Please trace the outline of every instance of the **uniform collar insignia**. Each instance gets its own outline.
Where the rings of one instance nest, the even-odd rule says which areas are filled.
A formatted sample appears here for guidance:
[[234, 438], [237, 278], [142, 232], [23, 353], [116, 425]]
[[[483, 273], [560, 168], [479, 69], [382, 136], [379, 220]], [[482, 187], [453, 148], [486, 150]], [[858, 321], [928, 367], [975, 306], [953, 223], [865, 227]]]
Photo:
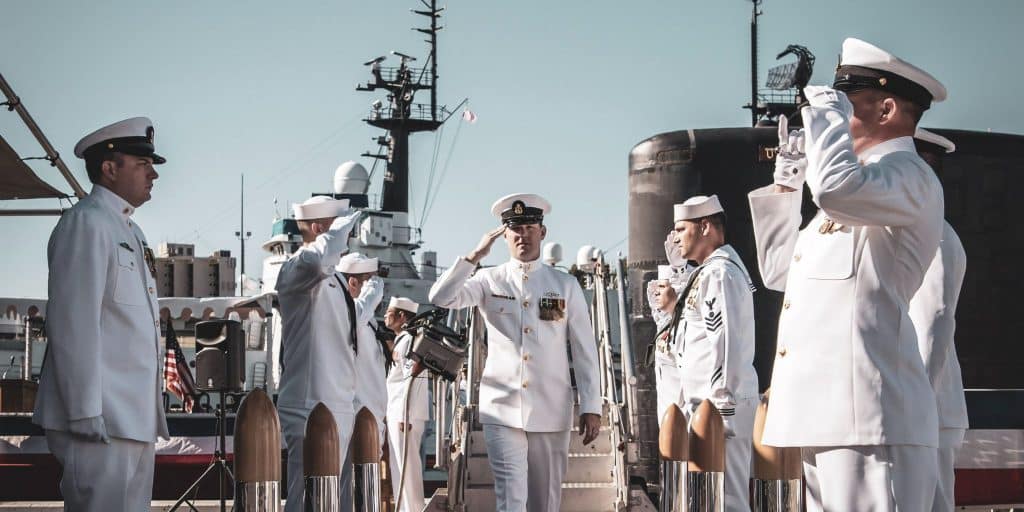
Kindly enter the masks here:
[[527, 274], [534, 272], [543, 265], [539, 258], [529, 261], [520, 261], [514, 258], [509, 260], [509, 265], [513, 268]]
[[135, 209], [127, 201], [108, 189], [100, 185], [94, 185], [89, 195], [96, 197], [99, 202], [115, 212], [116, 214], [125, 218], [129, 218], [134, 213]]

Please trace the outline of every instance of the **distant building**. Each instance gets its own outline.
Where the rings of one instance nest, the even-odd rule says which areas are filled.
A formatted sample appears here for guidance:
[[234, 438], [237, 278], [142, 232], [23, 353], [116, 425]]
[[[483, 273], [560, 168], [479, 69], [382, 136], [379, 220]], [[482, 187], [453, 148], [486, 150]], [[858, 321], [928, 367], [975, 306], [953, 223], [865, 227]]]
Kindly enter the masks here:
[[212, 297], [236, 295], [236, 260], [228, 250], [218, 250], [208, 257], [196, 257], [194, 244], [161, 243], [155, 262], [158, 297]]

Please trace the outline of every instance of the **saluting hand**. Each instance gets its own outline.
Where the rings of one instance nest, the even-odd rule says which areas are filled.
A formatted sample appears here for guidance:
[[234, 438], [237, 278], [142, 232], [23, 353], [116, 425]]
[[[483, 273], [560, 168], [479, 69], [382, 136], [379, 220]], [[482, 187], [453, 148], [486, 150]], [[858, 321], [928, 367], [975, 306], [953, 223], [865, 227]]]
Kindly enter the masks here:
[[583, 436], [583, 444], [587, 445], [594, 441], [598, 437], [600, 429], [601, 415], [590, 413], [584, 413], [580, 415], [579, 422], [579, 434]]
[[804, 148], [804, 130], [798, 130], [788, 131], [788, 118], [784, 115], [780, 115], [778, 119], [778, 134], [779, 144], [775, 159], [775, 170], [773, 176], [775, 186], [782, 191], [791, 191], [800, 190], [804, 184], [807, 165], [807, 160]]
[[466, 260], [473, 264], [477, 263], [489, 254], [490, 249], [495, 241], [505, 233], [506, 226], [502, 225], [495, 229], [486, 233], [481, 239], [478, 245], [470, 254], [466, 256]]

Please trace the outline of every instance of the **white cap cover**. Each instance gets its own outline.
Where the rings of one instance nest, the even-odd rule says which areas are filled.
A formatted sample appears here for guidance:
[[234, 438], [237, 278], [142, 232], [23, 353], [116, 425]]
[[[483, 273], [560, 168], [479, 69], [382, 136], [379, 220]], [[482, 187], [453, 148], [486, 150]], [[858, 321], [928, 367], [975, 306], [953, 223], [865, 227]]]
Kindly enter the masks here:
[[403, 297], [393, 297], [389, 300], [388, 309], [396, 309], [405, 311], [416, 314], [420, 305], [410, 299]]
[[687, 199], [684, 203], [674, 205], [674, 210], [673, 221], [690, 220], [696, 219], [719, 213], [724, 211], [716, 195], [707, 196], [699, 195]]
[[360, 253], [354, 252], [346, 255], [341, 258], [336, 268], [340, 272], [348, 274], [360, 274], [374, 272], [378, 271], [378, 258], [369, 258]]
[[337, 217], [345, 213], [349, 206], [349, 199], [343, 199], [338, 200], [325, 196], [316, 196], [306, 200], [300, 204], [292, 204], [293, 212], [295, 220], [308, 220]]
[[939, 147], [947, 153], [953, 153], [956, 148], [955, 144], [947, 138], [935, 133], [922, 128], [917, 128], [914, 135], [914, 138], [919, 140]]

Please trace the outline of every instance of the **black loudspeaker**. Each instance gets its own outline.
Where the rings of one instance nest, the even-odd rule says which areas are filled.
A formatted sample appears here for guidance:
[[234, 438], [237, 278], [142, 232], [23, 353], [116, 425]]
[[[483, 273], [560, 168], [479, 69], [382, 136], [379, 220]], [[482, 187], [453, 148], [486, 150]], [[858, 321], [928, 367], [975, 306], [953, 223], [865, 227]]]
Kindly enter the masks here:
[[196, 388], [201, 391], [216, 391], [237, 392], [242, 391], [245, 378], [245, 342], [240, 322], [233, 320], [213, 320], [195, 323], [196, 341]]

